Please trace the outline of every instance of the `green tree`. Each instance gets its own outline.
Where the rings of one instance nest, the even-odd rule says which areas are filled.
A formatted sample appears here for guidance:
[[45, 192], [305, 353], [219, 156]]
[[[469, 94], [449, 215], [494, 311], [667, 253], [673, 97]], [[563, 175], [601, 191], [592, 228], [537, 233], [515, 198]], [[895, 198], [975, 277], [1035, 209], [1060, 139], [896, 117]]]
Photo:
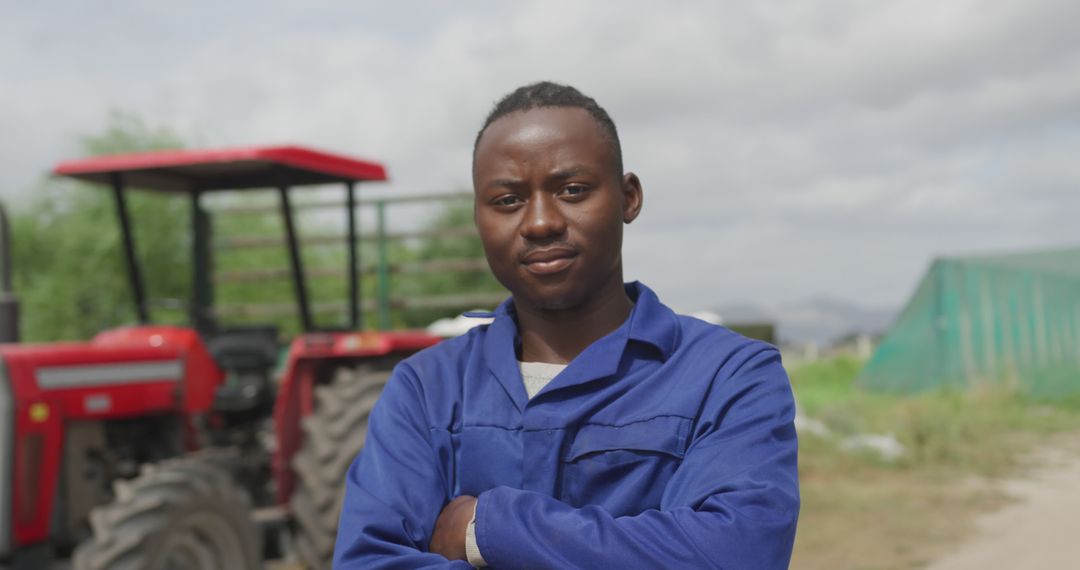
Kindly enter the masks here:
[[[394, 282], [394, 290], [397, 295], [437, 296], [444, 295], [493, 293], [497, 298], [499, 293], [510, 296], [485, 267], [480, 270], [450, 271], [399, 276]], [[418, 261], [455, 260], [484, 260], [483, 248], [478, 235], [470, 234], [451, 237], [436, 237], [424, 239], [410, 248], [407, 255]], [[435, 214], [429, 225], [435, 230], [457, 230], [474, 227], [472, 200], [446, 202]], [[446, 307], [442, 308], [406, 311], [400, 311], [395, 321], [407, 327], [423, 327], [437, 319], [455, 316], [468, 309], [494, 307]]]
[[[13, 247], [14, 285], [21, 302], [23, 340], [29, 341], [82, 340], [108, 328], [136, 322], [136, 315], [126, 270], [112, 192], [108, 187], [51, 177], [42, 183], [36, 199], [25, 209], [13, 214]], [[187, 196], [135, 191], [127, 194], [136, 248], [153, 322], [186, 324], [191, 287], [190, 205]], [[278, 213], [237, 216], [215, 210], [232, 205], [274, 205], [278, 201], [273, 191], [214, 196], [209, 206], [212, 216], [215, 272], [220, 278], [225, 272], [287, 268], [288, 259], [284, 244], [257, 248], [230, 248], [221, 246], [235, 237], [282, 237], [282, 222]], [[452, 236], [390, 241], [387, 246], [390, 262], [400, 266], [438, 260], [481, 260], [484, 252], [477, 236], [459, 230], [473, 227], [470, 199], [441, 204], [426, 227], [454, 232]], [[289, 310], [266, 316], [221, 316], [223, 325], [268, 321], [277, 325], [286, 338], [299, 331], [293, 287], [288, 279], [233, 280], [219, 279], [215, 286], [216, 307], [272, 304]], [[104, 132], [81, 139], [85, 156], [183, 148], [180, 138], [170, 129], [150, 125], [131, 114], [113, 113]], [[391, 295], [396, 298], [503, 292], [502, 288], [486, 270], [399, 273], [391, 277]], [[347, 299], [344, 243], [303, 247], [310, 299], [313, 303], [328, 307]], [[441, 317], [453, 316], [470, 307], [447, 307], [416, 310], [393, 309], [392, 327], [422, 327]], [[364, 267], [363, 298], [370, 301], [377, 297], [377, 277], [373, 274], [378, 246], [367, 238], [359, 244]], [[311, 237], [341, 231], [327, 213], [299, 215], [300, 235]], [[320, 326], [346, 326], [346, 315], [322, 312], [314, 316]], [[377, 311], [366, 311], [366, 327], [377, 328]]]
[[[23, 340], [42, 341], [85, 339], [106, 328], [136, 322], [136, 315], [124, 265], [121, 240], [111, 190], [96, 185], [51, 178], [42, 183], [38, 196], [25, 210], [14, 213], [12, 238], [14, 285], [21, 302]], [[188, 299], [190, 287], [187, 265], [189, 257], [188, 206], [184, 198], [133, 191], [128, 200], [138, 256], [142, 266], [146, 290], [150, 299]], [[93, 155], [181, 148], [180, 138], [169, 129], [148, 125], [133, 114], [113, 113], [104, 132], [82, 138], [83, 153]], [[157, 321], [184, 322], [184, 310], [156, 310]]]

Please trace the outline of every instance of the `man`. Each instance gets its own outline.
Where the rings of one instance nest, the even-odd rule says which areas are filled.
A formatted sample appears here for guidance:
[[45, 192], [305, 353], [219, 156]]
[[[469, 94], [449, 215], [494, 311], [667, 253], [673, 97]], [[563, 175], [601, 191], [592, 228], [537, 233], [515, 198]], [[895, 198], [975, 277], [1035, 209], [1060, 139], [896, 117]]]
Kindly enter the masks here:
[[492, 272], [513, 296], [496, 310], [494, 322], [417, 354], [399, 364], [372, 414], [364, 450], [349, 471], [335, 557], [337, 568], [467, 568], [486, 565], [495, 568], [786, 568], [790, 557], [799, 506], [793, 398], [775, 348], [671, 311], [645, 285], [623, 283], [621, 256], [622, 229], [640, 214], [643, 196], [638, 176], [624, 172], [615, 124], [594, 100], [567, 86], [544, 82], [519, 88], [498, 103], [475, 140], [473, 166], [476, 222]]

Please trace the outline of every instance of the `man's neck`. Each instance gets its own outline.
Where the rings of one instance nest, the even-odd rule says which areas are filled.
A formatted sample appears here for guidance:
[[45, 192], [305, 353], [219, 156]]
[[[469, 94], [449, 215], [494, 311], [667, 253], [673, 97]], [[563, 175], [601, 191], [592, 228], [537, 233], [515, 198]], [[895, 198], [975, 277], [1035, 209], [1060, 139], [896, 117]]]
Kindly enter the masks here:
[[633, 306], [623, 287], [620, 276], [615, 287], [607, 286], [584, 305], [570, 309], [553, 311], [522, 306], [515, 306], [522, 345], [521, 360], [528, 362], [542, 362], [562, 364], [568, 363], [595, 341], [617, 329], [627, 318]]

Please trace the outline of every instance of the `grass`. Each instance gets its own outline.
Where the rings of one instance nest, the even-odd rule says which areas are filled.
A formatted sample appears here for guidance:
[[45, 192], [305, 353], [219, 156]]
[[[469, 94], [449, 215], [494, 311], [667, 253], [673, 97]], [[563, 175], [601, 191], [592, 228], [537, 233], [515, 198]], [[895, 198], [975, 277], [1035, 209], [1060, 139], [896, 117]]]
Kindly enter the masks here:
[[[790, 371], [801, 414], [823, 421], [833, 435], [823, 438], [808, 434], [800, 434], [800, 471], [803, 505], [792, 568], [920, 568], [969, 532], [976, 515], [1001, 505], [1005, 500], [993, 484], [993, 479], [1016, 472], [1026, 454], [1057, 434], [1080, 431], [1080, 398], [1063, 401], [1036, 401], [1002, 389], [968, 393], [938, 392], [909, 397], [868, 393], [853, 384], [862, 362], [844, 357], [804, 365]], [[838, 443], [845, 436], [859, 433], [893, 434], [904, 446], [905, 456], [895, 461], [885, 461], [873, 453], [844, 451]]]

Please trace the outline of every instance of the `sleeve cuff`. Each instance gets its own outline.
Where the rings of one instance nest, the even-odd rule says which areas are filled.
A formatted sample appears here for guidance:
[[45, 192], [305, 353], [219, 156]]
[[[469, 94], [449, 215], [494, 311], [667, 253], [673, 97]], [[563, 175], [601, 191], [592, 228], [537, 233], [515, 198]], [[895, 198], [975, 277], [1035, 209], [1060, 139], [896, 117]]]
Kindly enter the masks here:
[[[476, 507], [474, 506], [473, 516], [467, 526], [465, 541], [465, 547], [467, 559], [470, 564], [477, 568], [485, 568], [487, 565], [479, 549], [476, 538]], [[479, 501], [475, 504], [478, 505]]]

